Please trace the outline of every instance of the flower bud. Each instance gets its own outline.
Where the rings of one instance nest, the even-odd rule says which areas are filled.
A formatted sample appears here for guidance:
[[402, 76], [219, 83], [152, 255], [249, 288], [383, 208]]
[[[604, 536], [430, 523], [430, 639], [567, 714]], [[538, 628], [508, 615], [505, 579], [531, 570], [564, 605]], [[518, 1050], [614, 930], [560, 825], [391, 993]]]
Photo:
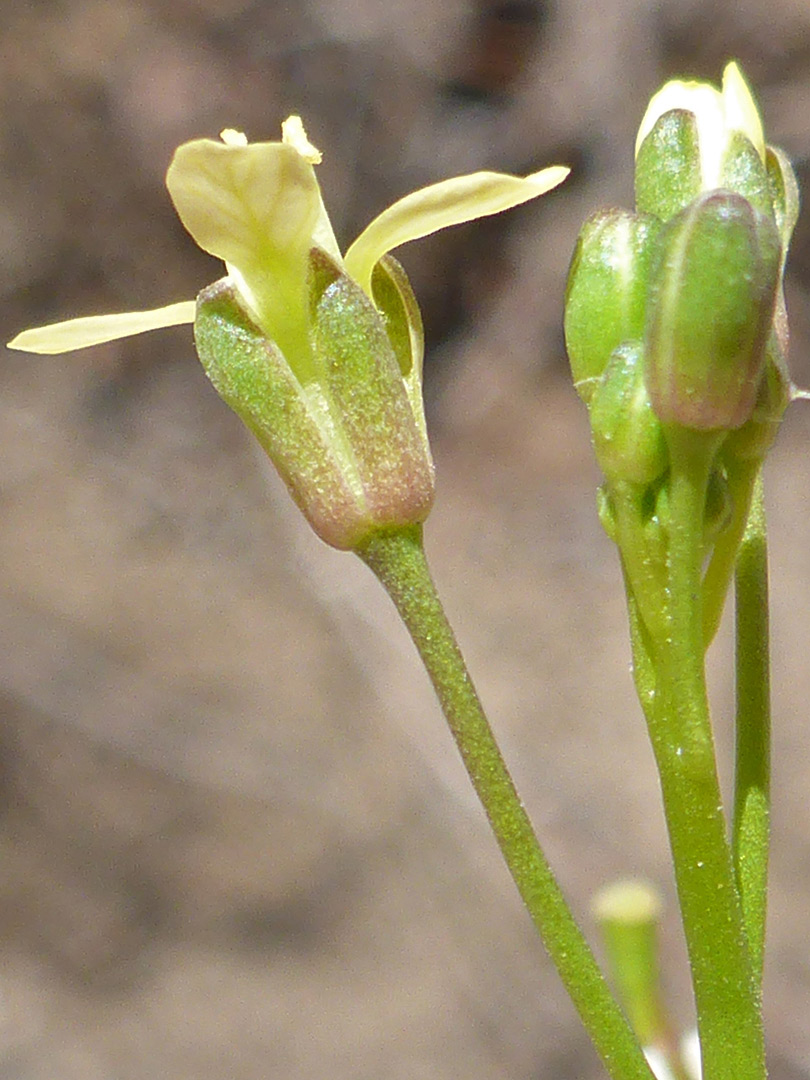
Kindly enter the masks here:
[[742, 196], [725, 191], [715, 191], [700, 196], [667, 223], [658, 238], [650, 281], [645, 340], [647, 388], [656, 413], [663, 423], [703, 430], [739, 428], [751, 415], [759, 389], [779, 282], [781, 253], [778, 231], [772, 220], [757, 212]]
[[753, 97], [737, 65], [731, 62], [725, 69], [721, 91], [706, 82], [673, 80], [667, 83], [651, 100], [639, 129], [636, 146], [636, 204], [638, 212], [651, 213], [666, 221], [703, 192], [723, 188], [740, 194], [762, 213], [773, 214], [762, 125]]
[[227, 278], [202, 291], [198, 300], [195, 336], [200, 359], [216, 390], [255, 434], [315, 531], [327, 544], [351, 551], [377, 531], [424, 521], [430, 509], [434, 492], [433, 469], [423, 423], [417, 421], [398, 358], [382, 317], [357, 283], [323, 252], [313, 248], [310, 257], [309, 292], [313, 376], [303, 379], [295, 372], [279, 348], [256, 323], [231, 280]]
[[652, 408], [644, 381], [642, 343], [626, 343], [615, 350], [604, 373], [593, 394], [590, 406], [590, 419], [595, 451], [600, 467], [609, 482], [620, 480], [646, 486], [658, 478], [667, 468], [667, 449], [661, 423]]
[[645, 303], [651, 243], [660, 226], [655, 219], [616, 209], [597, 212], [582, 226], [570, 267], [566, 293], [564, 326], [567, 349], [576, 390], [587, 403], [614, 350], [624, 342], [642, 338], [645, 319]]

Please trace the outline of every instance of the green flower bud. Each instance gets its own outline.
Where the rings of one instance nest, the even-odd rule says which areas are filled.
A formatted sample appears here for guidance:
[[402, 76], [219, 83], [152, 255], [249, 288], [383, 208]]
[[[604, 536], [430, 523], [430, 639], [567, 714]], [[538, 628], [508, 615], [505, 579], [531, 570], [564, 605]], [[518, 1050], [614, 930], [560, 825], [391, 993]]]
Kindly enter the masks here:
[[609, 482], [620, 480], [646, 486], [658, 478], [666, 469], [668, 460], [666, 443], [661, 423], [652, 408], [645, 384], [643, 347], [640, 342], [626, 343], [615, 350], [604, 373], [595, 390], [590, 405], [590, 418], [595, 452], [601, 469]]
[[352, 550], [378, 530], [422, 522], [431, 508], [434, 491], [433, 469], [421, 413], [418, 421], [384, 319], [360, 287], [324, 252], [314, 248], [310, 254], [309, 293], [313, 377], [302, 380], [276, 345], [257, 324], [234, 284], [227, 278], [202, 291], [198, 300], [195, 336], [199, 356], [213, 385], [259, 440], [314, 530], [325, 542], [340, 549]]
[[572, 259], [567, 283], [564, 325], [566, 344], [575, 386], [583, 400], [589, 401], [613, 351], [624, 342], [642, 338], [645, 319], [645, 303], [651, 243], [660, 226], [655, 219], [615, 209], [595, 213], [582, 227]]
[[751, 416], [759, 389], [779, 282], [781, 249], [776, 225], [740, 196], [726, 191], [714, 191], [701, 196], [667, 223], [658, 238], [650, 282], [645, 340], [647, 388], [655, 411], [663, 423], [703, 430], [739, 428]]

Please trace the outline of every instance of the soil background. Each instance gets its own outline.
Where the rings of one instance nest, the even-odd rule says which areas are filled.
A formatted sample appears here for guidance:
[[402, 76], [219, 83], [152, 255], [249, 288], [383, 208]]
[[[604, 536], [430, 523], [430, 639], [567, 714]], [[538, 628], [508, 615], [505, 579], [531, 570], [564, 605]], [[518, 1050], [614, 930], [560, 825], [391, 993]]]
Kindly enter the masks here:
[[[412, 649], [365, 569], [314, 540], [236, 418], [218, 401], [199, 368], [186, 327], [57, 359], [3, 353], [0, 389], [0, 1080], [220, 1080], [516, 1080], [600, 1077], [602, 1071], [508, 880]], [[0, 278], [3, 341], [27, 324], [188, 299], [221, 272], [184, 234], [162, 186], [171, 151], [183, 140], [237, 126], [254, 139], [278, 138], [280, 120], [298, 111], [325, 157], [319, 176], [343, 244], [392, 199], [434, 179], [486, 167], [522, 172], [565, 161], [575, 170], [560, 191], [509, 214], [445, 233], [399, 251], [423, 305], [427, 330], [426, 394], [440, 490], [425, 534], [436, 577], [517, 781], [564, 886], [590, 934], [593, 891], [619, 876], [645, 876], [662, 890], [669, 905], [663, 928], [667, 987], [682, 1025], [691, 1011], [654, 771], [632, 686], [618, 562], [595, 517], [596, 484], [585, 416], [567, 377], [560, 324], [566, 267], [581, 220], [597, 206], [631, 204], [633, 135], [650, 93], [675, 73], [718, 79], [728, 57], [738, 57], [759, 94], [770, 139], [791, 153], [805, 188], [810, 157], [810, 7], [805, 1], [500, 0], [397, 0], [172, 0], [0, 0]], [[808, 812], [810, 664], [810, 413], [791, 408], [768, 468], [773, 576], [775, 838], [766, 1003], [775, 1074], [810, 1068], [810, 824]], [[806, 214], [795, 235], [788, 291], [795, 381], [810, 382], [810, 227]], [[713, 649], [713, 688], [726, 784], [731, 700], [728, 630]]]

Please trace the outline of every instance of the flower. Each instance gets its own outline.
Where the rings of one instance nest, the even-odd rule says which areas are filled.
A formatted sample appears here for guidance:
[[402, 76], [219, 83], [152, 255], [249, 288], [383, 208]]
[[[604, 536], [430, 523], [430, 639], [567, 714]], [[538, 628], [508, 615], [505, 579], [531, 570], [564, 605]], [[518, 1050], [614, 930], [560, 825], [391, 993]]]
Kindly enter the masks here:
[[433, 476], [421, 397], [422, 331], [418, 308], [403, 270], [388, 254], [395, 247], [443, 228], [505, 210], [539, 196], [563, 182], [569, 170], [556, 165], [525, 177], [483, 171], [430, 185], [399, 200], [380, 214], [342, 255], [325, 209], [314, 169], [321, 159], [297, 116], [284, 122], [281, 142], [249, 143], [242, 133], [226, 129], [219, 140], [200, 139], [183, 144], [176, 151], [167, 174], [167, 187], [182, 222], [200, 247], [224, 261], [228, 275], [194, 300], [147, 311], [79, 318], [21, 332], [8, 347], [44, 354], [61, 353], [166, 326], [193, 322], [199, 355], [215, 387], [258, 437], [316, 531], [328, 544], [353, 549], [375, 530], [424, 521], [433, 499]]

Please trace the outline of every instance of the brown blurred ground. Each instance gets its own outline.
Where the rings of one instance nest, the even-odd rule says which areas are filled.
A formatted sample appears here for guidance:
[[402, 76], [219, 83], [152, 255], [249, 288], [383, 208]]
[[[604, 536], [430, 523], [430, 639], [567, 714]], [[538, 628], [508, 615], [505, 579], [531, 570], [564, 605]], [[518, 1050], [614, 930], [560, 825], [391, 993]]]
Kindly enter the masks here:
[[[0, 676], [2, 771], [0, 914], [0, 1080], [214, 1080], [461, 1080], [598, 1077], [600, 1070], [508, 882], [416, 661], [373, 581], [348, 557], [329, 552], [309, 536], [243, 431], [206, 384], [183, 329], [51, 360], [6, 353], [0, 375]], [[675, 72], [714, 77], [734, 54], [759, 89], [771, 139], [791, 152], [804, 179], [810, 151], [810, 11], [805, 0], [727, 3], [561, 0], [557, 2], [306, 0], [299, 5], [243, 0], [0, 2], [0, 281], [5, 339], [22, 326], [55, 318], [187, 299], [220, 272], [182, 233], [161, 184], [171, 151], [183, 139], [237, 125], [254, 138], [276, 138], [280, 119], [297, 110], [326, 156], [320, 178], [344, 242], [391, 199], [427, 181], [484, 166], [524, 171], [562, 160], [576, 167], [570, 183], [537, 205], [403, 250], [429, 324], [428, 396], [440, 491], [427, 536], [436, 575], [517, 779], [567, 891], [587, 925], [591, 892], [618, 874], [647, 875], [672, 896], [654, 773], [631, 688], [617, 562], [595, 519], [593, 470], [583, 414], [566, 380], [559, 324], [565, 269], [580, 220], [599, 204], [631, 202], [631, 139], [649, 93]], [[810, 823], [808, 819], [810, 534], [807, 452], [810, 420], [801, 405], [790, 414], [770, 466], [774, 602], [776, 830], [767, 1013], [775, 1054], [798, 1068], [810, 1065]], [[789, 295], [795, 378], [808, 383], [810, 227], [797, 231]], [[672, 917], [664, 930], [671, 989], [688, 1016], [680, 941]], [[716, 679], [721, 748], [728, 751], [728, 679]]]

